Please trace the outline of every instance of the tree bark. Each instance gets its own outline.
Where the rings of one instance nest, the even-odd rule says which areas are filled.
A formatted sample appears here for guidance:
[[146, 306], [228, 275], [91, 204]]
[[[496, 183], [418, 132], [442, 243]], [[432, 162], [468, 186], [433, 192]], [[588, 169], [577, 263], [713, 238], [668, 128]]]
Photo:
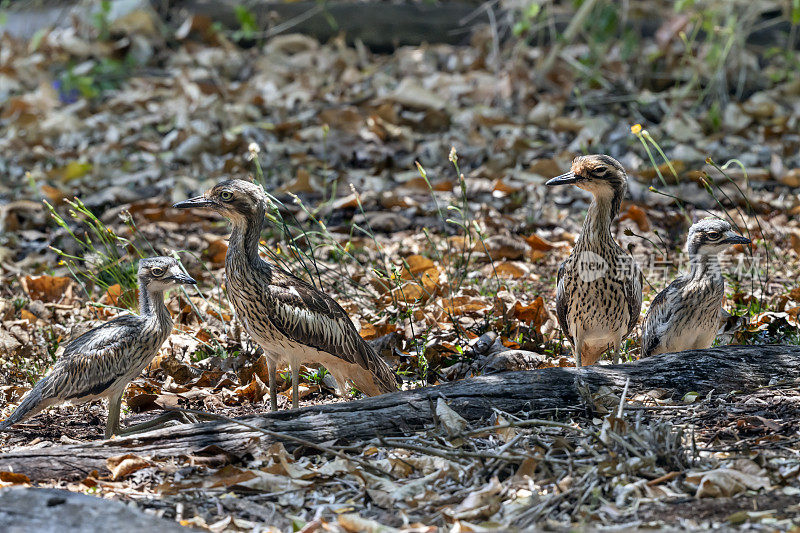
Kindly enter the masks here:
[[[345, 443], [382, 436], [409, 434], [433, 425], [436, 400], [442, 396], [453, 409], [468, 421], [477, 423], [488, 418], [496, 409], [511, 413], [580, 408], [583, 404], [581, 389], [594, 393], [602, 386], [609, 387], [618, 394], [630, 378], [629, 395], [656, 389], [671, 390], [673, 399], [679, 399], [688, 392], [724, 394], [736, 390], [748, 391], [767, 384], [774, 378], [785, 380], [800, 379], [800, 346], [728, 346], [706, 350], [696, 350], [658, 356], [626, 364], [572, 368], [553, 368], [497, 374], [359, 400], [242, 417], [249, 424], [316, 443], [331, 442]], [[210, 446], [216, 446], [235, 456], [243, 456], [255, 446], [266, 447], [277, 439], [229, 422], [213, 421], [199, 424], [188, 424], [101, 442], [15, 451], [0, 455], [0, 470], [23, 473], [36, 480], [80, 478], [93, 470], [106, 471], [106, 458], [131, 452], [147, 458], [185, 457]], [[296, 448], [296, 443], [284, 441], [288, 449]]]

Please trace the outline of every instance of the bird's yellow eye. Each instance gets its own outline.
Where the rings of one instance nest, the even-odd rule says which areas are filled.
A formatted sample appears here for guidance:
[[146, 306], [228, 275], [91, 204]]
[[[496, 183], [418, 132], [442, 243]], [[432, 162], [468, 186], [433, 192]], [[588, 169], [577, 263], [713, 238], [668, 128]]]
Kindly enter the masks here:
[[232, 200], [234, 194], [229, 191], [222, 191], [220, 194], [220, 199], [224, 201], [228, 201]]
[[165, 269], [161, 267], [154, 267], [150, 269], [151, 274], [154, 276], [159, 277], [163, 275], [165, 271]]
[[720, 234], [719, 232], [711, 232], [707, 235], [710, 239], [715, 240], [719, 239], [721, 235]]

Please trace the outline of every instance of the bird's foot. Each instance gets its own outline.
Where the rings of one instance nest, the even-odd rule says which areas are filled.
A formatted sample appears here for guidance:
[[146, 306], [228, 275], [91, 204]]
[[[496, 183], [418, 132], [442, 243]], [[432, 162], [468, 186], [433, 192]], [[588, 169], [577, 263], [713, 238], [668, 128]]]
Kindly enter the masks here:
[[117, 436], [121, 437], [152, 430], [160, 429], [174, 425], [189, 424], [198, 423], [198, 418], [192, 414], [178, 411], [170, 411], [157, 417], [152, 420], [124, 428], [119, 429], [116, 433]]

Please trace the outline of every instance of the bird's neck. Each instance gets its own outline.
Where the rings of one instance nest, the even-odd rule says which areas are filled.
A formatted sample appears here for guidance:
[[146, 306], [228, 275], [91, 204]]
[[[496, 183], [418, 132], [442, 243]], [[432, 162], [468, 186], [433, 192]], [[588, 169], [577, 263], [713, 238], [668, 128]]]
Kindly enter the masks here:
[[690, 254], [690, 278], [697, 280], [704, 278], [721, 279], [722, 277], [721, 269], [717, 255]]
[[585, 218], [581, 235], [578, 242], [597, 242], [610, 240], [613, 241], [611, 230], [611, 225], [619, 212], [621, 201], [621, 195], [617, 194], [601, 194], [595, 194]]
[[260, 262], [258, 251], [262, 226], [266, 211], [264, 206], [260, 206], [256, 215], [252, 218], [234, 220], [227, 254], [228, 258], [244, 258], [248, 263], [253, 264]]
[[168, 330], [171, 330], [172, 324], [172, 320], [164, 301], [164, 292], [161, 290], [157, 291], [140, 289], [139, 303], [140, 315], [146, 319], [154, 321]]

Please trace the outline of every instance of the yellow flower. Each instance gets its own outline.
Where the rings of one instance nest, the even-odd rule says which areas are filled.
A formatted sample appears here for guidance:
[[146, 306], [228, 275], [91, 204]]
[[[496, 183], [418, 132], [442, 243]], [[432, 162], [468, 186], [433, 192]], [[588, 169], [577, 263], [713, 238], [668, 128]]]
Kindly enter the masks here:
[[631, 127], [631, 133], [635, 135], [639, 135], [642, 131], [642, 125], [637, 123], [632, 126]]

